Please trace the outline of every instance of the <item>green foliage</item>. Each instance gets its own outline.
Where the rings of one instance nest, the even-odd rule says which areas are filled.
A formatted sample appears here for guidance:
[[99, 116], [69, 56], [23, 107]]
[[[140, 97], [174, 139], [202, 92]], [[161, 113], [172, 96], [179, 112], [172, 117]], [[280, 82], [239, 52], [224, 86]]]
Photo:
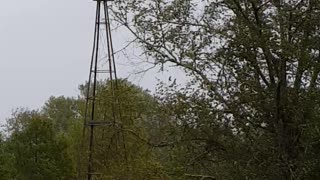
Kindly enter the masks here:
[[[148, 145], [149, 141], [146, 128], [146, 124], [154, 117], [154, 113], [157, 103], [147, 92], [125, 80], [99, 82], [97, 94], [97, 98], [96, 119], [111, 123], [110, 126], [100, 127], [95, 127], [94, 142], [94, 167], [104, 174], [101, 178], [110, 179], [121, 179], [125, 178], [146, 179], [160, 178], [162, 176], [161, 168], [155, 160], [152, 150]], [[115, 100], [112, 92], [111, 83], [115, 86], [117, 86], [115, 93], [117, 98]], [[81, 89], [86, 89], [86, 86], [81, 86]]]
[[[294, 0], [290, 1], [244, 0], [160, 0], [117, 0], [112, 3], [112, 15], [117, 22], [127, 28], [133, 35], [136, 42], [157, 65], [169, 64], [183, 69], [191, 81], [185, 86], [178, 86], [175, 80], [171, 85], [160, 84], [156, 97], [125, 80], [98, 82], [95, 120], [110, 122], [110, 126], [95, 128], [94, 139], [94, 169], [102, 173], [101, 179], [252, 179], [256, 180], [271, 179], [320, 179], [320, 173], [320, 106], [320, 74], [319, 18], [320, 2], [313, 0], [306, 1]], [[51, 97], [40, 113], [36, 111], [17, 111], [7, 125], [9, 139], [0, 142], [0, 172], [8, 179], [38, 179], [51, 178], [70, 179], [74, 178], [74, 167], [77, 165], [83, 179], [87, 170], [88, 138], [86, 130], [82, 137], [82, 128], [85, 112], [85, 97], [88, 85], [81, 85], [79, 98]], [[117, 89], [114, 93], [112, 86]]]
[[[82, 135], [83, 131], [84, 111], [85, 102], [84, 97], [86, 85], [80, 85], [80, 95], [78, 98], [52, 97], [48, 100], [40, 111], [31, 111], [23, 109], [16, 110], [6, 124], [7, 129], [8, 139], [5, 143], [5, 148], [0, 147], [3, 152], [1, 156], [5, 162], [1, 167], [2, 173], [9, 178], [24, 179], [42, 179], [46, 178], [59, 179], [74, 179], [76, 176], [76, 170], [80, 171], [80, 177], [84, 178], [87, 171], [87, 154], [88, 140]], [[99, 97], [96, 116], [105, 121], [116, 122], [114, 126], [96, 128], [94, 136], [95, 147], [94, 156], [94, 167], [104, 175], [100, 178], [109, 179], [121, 179], [125, 178], [144, 179], [162, 179], [166, 177], [161, 164], [156, 160], [155, 155], [150, 145], [154, 143], [153, 135], [149, 134], [151, 129], [155, 129], [152, 124], [157, 123], [156, 117], [158, 105], [157, 101], [147, 92], [125, 80], [119, 80], [117, 83], [117, 97], [120, 103], [115, 105], [110, 86], [112, 82], [108, 81], [99, 82], [97, 93]], [[116, 117], [112, 114], [117, 112]]]
[[[213, 1], [205, 0], [200, 2], [195, 0], [153, 0], [149, 1], [121, 0], [114, 3], [113, 12], [119, 24], [123, 25], [132, 33], [138, 44], [144, 48], [144, 54], [152, 57], [155, 64], [172, 64], [183, 69], [192, 80], [184, 90], [170, 94], [170, 89], [164, 89], [164, 102], [169, 107], [168, 111], [175, 124], [172, 128], [177, 137], [180, 150], [175, 146], [178, 153], [184, 154], [176, 156], [187, 175], [191, 169], [196, 174], [212, 175], [220, 179], [302, 179], [316, 175], [315, 171], [320, 157], [317, 150], [319, 110], [319, 42], [319, 15], [320, 3], [316, 1], [303, 1], [295, 0], [289, 1], [221, 0]], [[197, 158], [190, 165], [189, 158], [198, 156], [204, 152], [203, 158]], [[194, 143], [188, 136], [203, 139]], [[226, 151], [220, 151], [221, 144]]]
[[15, 177], [22, 180], [25, 179], [70, 179], [73, 172], [73, 168], [66, 150], [68, 145], [64, 137], [55, 133], [52, 122], [47, 118], [35, 112], [22, 112], [21, 114], [9, 120], [11, 124], [17, 125], [17, 122], [23, 122], [23, 127], [18, 129], [14, 127], [11, 128], [16, 130], [12, 131], [8, 144], [9, 152], [15, 157], [14, 167], [17, 171]]
[[81, 117], [82, 113], [81, 108], [81, 99], [69, 98], [63, 97], [65, 96], [62, 96], [58, 97], [50, 97], [48, 101], [47, 101], [42, 109], [42, 113], [49, 119], [53, 122], [54, 130], [63, 133], [69, 133], [71, 129], [77, 122], [81, 121]]
[[0, 170], [1, 178], [4, 180], [6, 180], [13, 179], [15, 176], [14, 160], [15, 161], [13, 154], [7, 149], [8, 144], [6, 140], [4, 138], [2, 133], [0, 133]]

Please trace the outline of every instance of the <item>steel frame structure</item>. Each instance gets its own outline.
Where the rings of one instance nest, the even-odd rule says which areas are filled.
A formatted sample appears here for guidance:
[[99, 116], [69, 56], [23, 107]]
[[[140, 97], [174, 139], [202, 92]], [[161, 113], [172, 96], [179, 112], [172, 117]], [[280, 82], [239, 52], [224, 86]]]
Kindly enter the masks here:
[[[109, 13], [108, 8], [108, 2], [114, 0], [92, 0], [96, 2], [96, 13], [95, 20], [94, 37], [90, 68], [89, 79], [87, 83], [86, 96], [86, 100], [84, 120], [83, 135], [83, 141], [88, 138], [86, 138], [87, 135], [89, 140], [88, 147], [88, 158], [86, 178], [88, 180], [92, 180], [94, 176], [99, 175], [94, 166], [94, 131], [96, 127], [101, 126], [111, 126], [116, 123], [115, 104], [118, 100], [115, 95], [117, 86], [117, 77], [115, 59], [112, 38], [110, 23]], [[107, 79], [109, 79], [112, 93], [113, 103], [111, 103], [112, 111], [113, 121], [98, 120], [96, 116], [97, 102], [98, 101], [97, 92], [98, 74], [105, 74]], [[106, 36], [107, 63], [108, 65], [107, 69], [100, 69], [99, 64], [100, 59], [99, 58], [101, 39], [100, 37], [103, 32]], [[81, 168], [78, 168], [78, 180], [81, 175]], [[82, 141], [82, 145], [85, 143]]]

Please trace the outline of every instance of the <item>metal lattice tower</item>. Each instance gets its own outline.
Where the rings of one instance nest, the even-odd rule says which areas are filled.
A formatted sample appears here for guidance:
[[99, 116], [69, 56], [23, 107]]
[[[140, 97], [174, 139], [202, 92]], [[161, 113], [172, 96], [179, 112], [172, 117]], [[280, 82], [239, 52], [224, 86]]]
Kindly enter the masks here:
[[[108, 127], [115, 127], [117, 117], [121, 117], [122, 116], [115, 113], [120, 113], [120, 105], [118, 111], [116, 112], [115, 108], [119, 105], [119, 100], [116, 96], [117, 84], [117, 77], [114, 53], [113, 47], [111, 30], [110, 25], [110, 21], [108, 9], [108, 2], [112, 1], [114, 0], [92, 0], [96, 2], [96, 15], [95, 22], [93, 48], [91, 60], [89, 79], [87, 84], [86, 95], [85, 118], [84, 122], [83, 137], [83, 141], [88, 140], [87, 147], [83, 147], [81, 148], [87, 148], [87, 165], [86, 180], [92, 180], [96, 176], [100, 175], [99, 170], [95, 168], [94, 160], [98, 157], [94, 157], [95, 145], [95, 129], [101, 127], [99, 128]], [[98, 90], [98, 86], [99, 80], [104, 80], [108, 79], [110, 83], [113, 102], [110, 105], [112, 109], [112, 119], [105, 119], [97, 116], [97, 111], [99, 104], [99, 95], [97, 94]], [[79, 164], [78, 173], [78, 179], [82, 178], [81, 177], [81, 168]], [[83, 146], [87, 143], [82, 143], [82, 147]]]

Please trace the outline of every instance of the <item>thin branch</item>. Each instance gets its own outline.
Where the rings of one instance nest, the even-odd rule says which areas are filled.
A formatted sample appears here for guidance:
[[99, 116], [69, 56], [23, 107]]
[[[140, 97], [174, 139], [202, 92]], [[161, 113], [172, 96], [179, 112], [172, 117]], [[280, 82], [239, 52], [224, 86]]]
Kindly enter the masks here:
[[185, 176], [193, 178], [200, 178], [200, 180], [210, 180], [208, 179], [212, 180], [216, 180], [217, 179], [213, 176], [205, 175], [189, 174], [184, 174]]

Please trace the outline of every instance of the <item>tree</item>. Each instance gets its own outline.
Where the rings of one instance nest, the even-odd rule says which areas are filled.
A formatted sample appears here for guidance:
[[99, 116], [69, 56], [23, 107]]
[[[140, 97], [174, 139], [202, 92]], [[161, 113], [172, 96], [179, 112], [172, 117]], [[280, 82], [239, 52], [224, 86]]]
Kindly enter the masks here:
[[[85, 135], [82, 135], [82, 130], [85, 111], [85, 96], [86, 85], [80, 85], [80, 94], [78, 98], [55, 97], [51, 97], [39, 111], [34, 110], [18, 109], [13, 113], [12, 118], [8, 119], [6, 126], [8, 139], [3, 155], [12, 155], [12, 173], [8, 174], [17, 179], [42, 179], [46, 178], [63, 179], [72, 179], [76, 178], [76, 166], [80, 172], [80, 179], [87, 171], [87, 152], [88, 142]], [[121, 179], [125, 178], [136, 179], [143, 179], [162, 178], [166, 177], [162, 167], [155, 157], [156, 155], [152, 148], [157, 143], [155, 134], [152, 134], [152, 130], [155, 130], [154, 124], [158, 123], [157, 114], [157, 109], [159, 105], [153, 96], [139, 87], [134, 85], [126, 80], [112, 81], [117, 84], [117, 104], [112, 96], [111, 81], [102, 81], [98, 83], [96, 117], [106, 122], [110, 122], [110, 126], [98, 127], [95, 129], [94, 140], [94, 168], [102, 174], [104, 179]], [[7, 167], [7, 164], [0, 167]]]
[[15, 169], [13, 165], [14, 160], [14, 156], [9, 152], [8, 151], [7, 144], [8, 144], [4, 137], [4, 136], [0, 131], [0, 172], [2, 179], [6, 180], [13, 179], [14, 179], [15, 175]]
[[[233, 174], [233, 170], [239, 170], [235, 176], [245, 179], [263, 179], [267, 178], [284, 179], [301, 179], [315, 175], [319, 155], [317, 150], [319, 134], [316, 130], [319, 126], [319, 80], [320, 64], [319, 30], [319, 14], [320, 2], [313, 0], [272, 1], [264, 0], [221, 0], [209, 1], [205, 0], [200, 2], [193, 0], [153, 0], [147, 1], [133, 0], [117, 1], [113, 7], [113, 14], [120, 24], [126, 27], [133, 35], [136, 42], [143, 47], [144, 53], [154, 58], [154, 64], [163, 64], [168, 63], [183, 68], [188, 76], [192, 78], [193, 90], [185, 91], [185, 96], [194, 94], [195, 89], [202, 89], [198, 94], [205, 101], [210, 100], [210, 108], [206, 110], [208, 115], [213, 114], [206, 124], [207, 129], [213, 123], [219, 123], [232, 133], [227, 136], [219, 136], [233, 142], [239, 141], [220, 157], [229, 158], [226, 174]], [[221, 158], [217, 163], [215, 158], [208, 157], [207, 160], [213, 162], [211, 168], [225, 164]], [[210, 138], [200, 142], [201, 148], [210, 146]], [[196, 118], [195, 127], [190, 129], [199, 130], [198, 126], [204, 119]], [[237, 157], [233, 147], [241, 149], [238, 153], [242, 157]], [[215, 149], [210, 149], [207, 154], [217, 154]], [[179, 118], [179, 122], [183, 120], [190, 124], [188, 119]], [[184, 111], [188, 116], [192, 112]]]
[[11, 127], [10, 136], [8, 143], [9, 152], [15, 157], [14, 166], [17, 172], [15, 177], [18, 179], [69, 179], [72, 177], [74, 169], [69, 156], [66, 150], [67, 150], [68, 145], [64, 137], [55, 133], [52, 122], [47, 118], [35, 111], [30, 112], [22, 112], [9, 120], [10, 124], [13, 124], [17, 127]]
[[[95, 127], [94, 140], [94, 149], [93, 153], [94, 165], [95, 170], [102, 174], [101, 178], [110, 179], [145, 179], [160, 178], [165, 176], [162, 172], [161, 165], [155, 160], [153, 151], [150, 146], [150, 140], [148, 136], [146, 126], [154, 117], [154, 113], [157, 103], [154, 98], [145, 91], [126, 80], [122, 79], [115, 81], [101, 81], [98, 83], [97, 94], [96, 119], [110, 124], [105, 126], [99, 126]], [[116, 84], [116, 99], [114, 98], [112, 90], [111, 83]], [[88, 88], [84, 85], [80, 86], [81, 94], [86, 94], [85, 91]], [[82, 172], [86, 172], [85, 168]]]
[[80, 122], [83, 122], [81, 121], [82, 115], [82, 111], [83, 111], [81, 106], [83, 102], [82, 103], [80, 98], [70, 98], [62, 96], [58, 97], [50, 97], [48, 101], [45, 104], [42, 109], [42, 113], [52, 121], [55, 131], [63, 133], [67, 133], [70, 132], [72, 127]]

